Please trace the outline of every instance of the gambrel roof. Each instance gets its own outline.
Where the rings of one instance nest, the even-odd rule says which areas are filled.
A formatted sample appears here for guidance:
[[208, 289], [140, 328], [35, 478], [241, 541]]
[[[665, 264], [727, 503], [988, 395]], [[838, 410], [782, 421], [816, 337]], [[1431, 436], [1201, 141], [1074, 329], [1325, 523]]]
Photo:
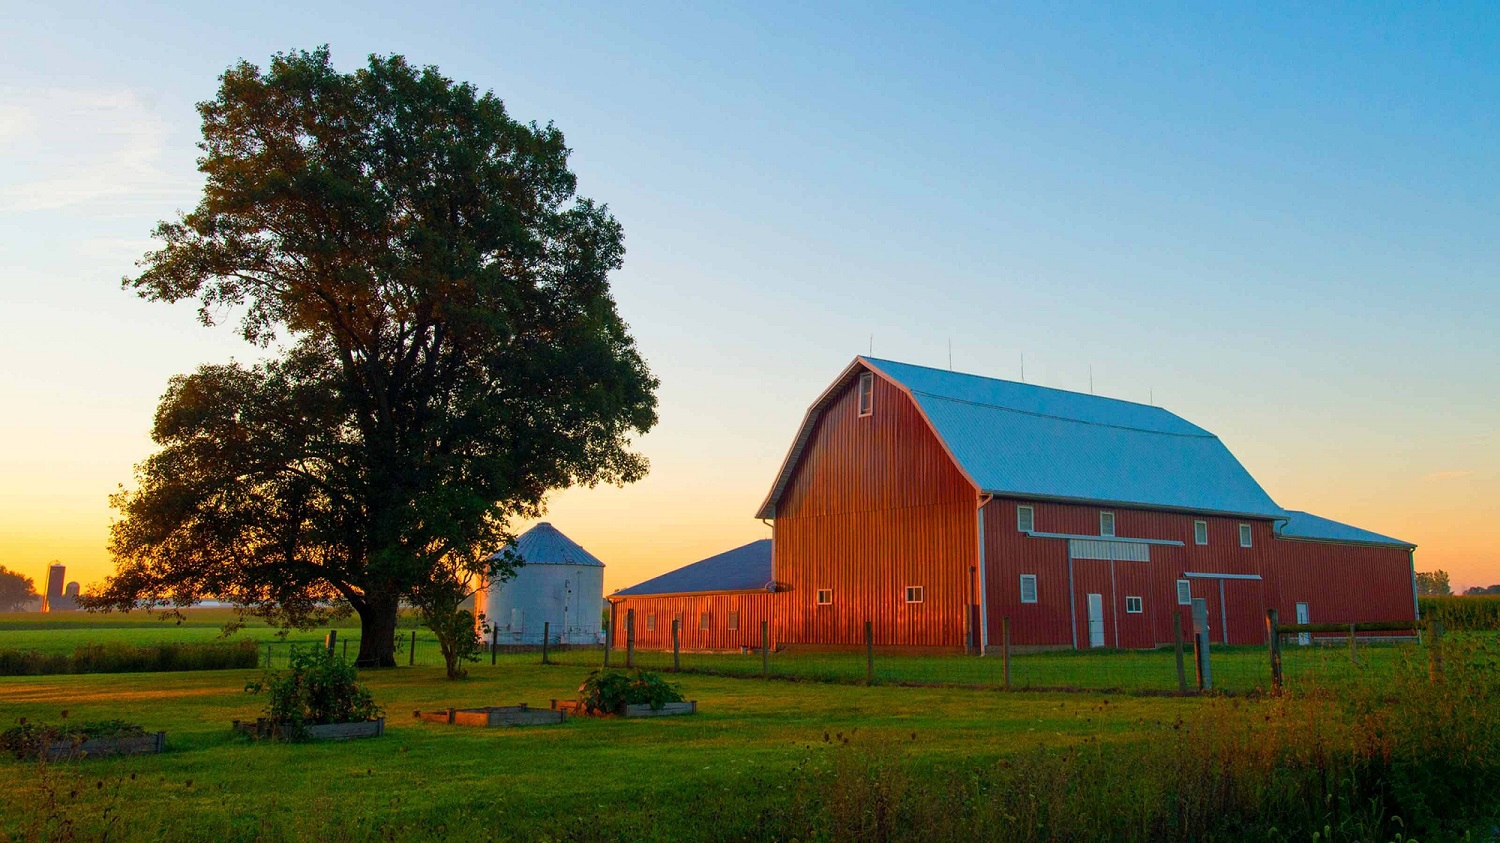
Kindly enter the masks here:
[[1215, 435], [1162, 408], [1109, 398], [859, 356], [810, 409], [758, 518], [771, 518], [824, 409], [865, 370], [884, 378], [911, 398], [942, 445], [978, 492], [1009, 497], [1120, 505], [1284, 520], [1288, 513], [1277, 505]]

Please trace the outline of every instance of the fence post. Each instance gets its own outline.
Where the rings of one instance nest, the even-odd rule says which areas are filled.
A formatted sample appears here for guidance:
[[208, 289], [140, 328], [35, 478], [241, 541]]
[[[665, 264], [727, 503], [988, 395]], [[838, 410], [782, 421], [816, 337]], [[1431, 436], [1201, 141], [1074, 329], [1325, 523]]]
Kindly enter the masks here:
[[1349, 652], [1351, 663], [1357, 667], [1359, 663], [1358, 660], [1356, 638], [1356, 623], [1350, 623], [1348, 636]]
[[544, 626], [542, 642], [542, 665], [550, 664], [549, 660], [548, 651], [550, 640], [550, 621], [544, 622]]
[[873, 625], [871, 621], [865, 621], [864, 627], [867, 663], [866, 667], [867, 679], [867, 684], [873, 684], [874, 678], [873, 632]]
[[673, 656], [673, 672], [680, 671], [680, 619], [674, 618], [672, 622]]
[[1194, 632], [1194, 653], [1199, 691], [1212, 690], [1210, 642], [1206, 599], [1194, 598], [1192, 605]]
[[334, 653], [338, 637], [337, 630], [330, 630], [325, 638], [325, 645], [329, 656], [331, 657]]
[[1003, 685], [1006, 690], [1010, 689], [1012, 684], [1011, 673], [1010, 618], [1005, 615], [1002, 619], [1002, 653]]
[[1283, 670], [1278, 613], [1277, 609], [1267, 609], [1267, 627], [1269, 642], [1269, 652], [1272, 680], [1273, 693], [1278, 695], [1282, 692], [1283, 682]]
[[626, 620], [627, 643], [626, 668], [631, 670], [634, 666], [634, 647], [635, 643], [634, 626], [635, 609], [627, 609]]
[[1175, 661], [1179, 692], [1185, 695], [1187, 691], [1187, 683], [1185, 673], [1182, 619], [1181, 610], [1173, 612], [1173, 626]]
[[415, 655], [415, 650], [417, 639], [417, 632], [414, 628], [411, 635], [411, 642], [409, 652], [409, 666], [414, 665]]
[[614, 623], [614, 604], [611, 602], [607, 610], [605, 635], [604, 654], [604, 667], [610, 667], [611, 653], [614, 643], [615, 630]]
[[497, 663], [498, 641], [498, 626], [492, 626], [491, 632], [490, 653], [492, 658], [491, 662], [493, 667]]
[[1430, 681], [1434, 683], [1440, 683], [1444, 680], [1443, 648], [1443, 623], [1440, 617], [1435, 616], [1432, 621], [1430, 648]]
[[342, 658], [347, 662], [347, 653], [349, 641], [347, 638], [342, 640]]
[[769, 676], [769, 628], [768, 621], [762, 619], [761, 623], [762, 641], [762, 650], [763, 660], [762, 673], [763, 679]]

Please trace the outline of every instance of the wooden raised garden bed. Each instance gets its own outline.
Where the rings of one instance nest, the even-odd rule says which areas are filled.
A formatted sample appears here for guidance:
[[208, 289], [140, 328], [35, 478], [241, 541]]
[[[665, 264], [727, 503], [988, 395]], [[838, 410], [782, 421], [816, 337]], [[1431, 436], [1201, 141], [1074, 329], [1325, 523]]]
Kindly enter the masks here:
[[[342, 740], [383, 736], [385, 717], [380, 717], [370, 721], [309, 725], [304, 727], [306, 736], [315, 740]], [[293, 731], [288, 724], [276, 724], [265, 718], [259, 718], [254, 721], [244, 721], [236, 720], [232, 722], [232, 729], [258, 738], [286, 738], [292, 736]]]
[[[630, 717], [646, 717], [696, 714], [696, 701], [681, 702], [666, 703], [659, 709], [654, 709], [648, 704], [624, 705], [616, 709], [613, 716]], [[553, 709], [578, 716], [585, 715], [584, 707], [576, 700], [554, 700], [550, 701]]]
[[437, 711], [413, 711], [414, 718], [436, 723], [483, 727], [557, 724], [565, 721], [567, 714], [561, 709], [534, 709], [523, 703], [516, 706], [495, 706], [461, 709], [450, 708]]
[[159, 731], [143, 735], [119, 737], [93, 738], [80, 741], [72, 740], [60, 740], [49, 742], [46, 751], [47, 760], [54, 761], [82, 757], [96, 757], [162, 753], [165, 745], [165, 731]]

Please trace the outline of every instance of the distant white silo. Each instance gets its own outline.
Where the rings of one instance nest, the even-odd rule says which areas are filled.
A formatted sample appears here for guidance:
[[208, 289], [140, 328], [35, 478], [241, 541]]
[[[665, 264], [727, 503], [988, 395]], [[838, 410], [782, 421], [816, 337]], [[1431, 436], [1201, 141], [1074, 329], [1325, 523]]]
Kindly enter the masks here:
[[549, 624], [552, 643], [592, 644], [601, 640], [601, 616], [603, 601], [603, 563], [548, 523], [543, 521], [517, 538], [514, 548], [524, 562], [511, 580], [485, 587], [476, 597], [476, 604], [484, 612], [486, 621], [498, 630], [498, 642], [502, 644], [541, 644], [545, 624]]

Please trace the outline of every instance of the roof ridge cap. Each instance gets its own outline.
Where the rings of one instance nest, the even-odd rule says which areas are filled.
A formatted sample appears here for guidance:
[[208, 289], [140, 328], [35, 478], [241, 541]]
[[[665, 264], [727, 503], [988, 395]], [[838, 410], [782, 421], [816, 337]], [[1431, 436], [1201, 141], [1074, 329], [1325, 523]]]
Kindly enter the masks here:
[[[1090, 426], [1110, 428], [1160, 435], [1186, 438], [1217, 439], [1216, 435], [1206, 430], [1201, 433], [1183, 433], [1151, 429], [1127, 425], [1085, 420], [1071, 417], [1019, 409], [1002, 405], [964, 399], [907, 387], [913, 395], [921, 395], [940, 400], [1042, 418], [1052, 419]], [[1187, 424], [1193, 424], [1181, 419], [1168, 411], [1164, 411]]]

